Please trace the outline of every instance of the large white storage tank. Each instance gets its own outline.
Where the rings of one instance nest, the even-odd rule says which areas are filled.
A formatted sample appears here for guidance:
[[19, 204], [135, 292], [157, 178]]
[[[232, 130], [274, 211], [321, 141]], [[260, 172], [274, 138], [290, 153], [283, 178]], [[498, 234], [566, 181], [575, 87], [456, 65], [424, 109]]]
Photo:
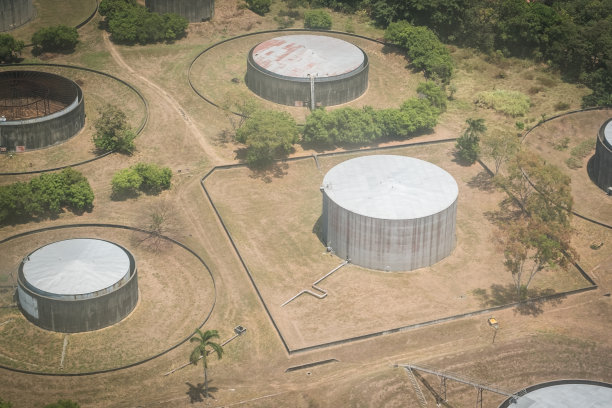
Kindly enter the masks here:
[[456, 240], [455, 235], [458, 187], [453, 177], [444, 170], [428, 162], [414, 158], [394, 155], [375, 155], [352, 159], [336, 165], [325, 175], [321, 188], [323, 195], [322, 230], [327, 247], [335, 252], [339, 257], [350, 260], [354, 264], [373, 269], [392, 271], [411, 270], [432, 265], [449, 255], [455, 247]]

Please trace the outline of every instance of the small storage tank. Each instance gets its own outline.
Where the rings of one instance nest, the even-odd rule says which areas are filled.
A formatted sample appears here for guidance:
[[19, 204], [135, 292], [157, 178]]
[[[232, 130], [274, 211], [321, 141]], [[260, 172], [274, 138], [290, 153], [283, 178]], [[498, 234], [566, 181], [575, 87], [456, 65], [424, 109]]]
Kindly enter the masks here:
[[18, 275], [18, 297], [21, 308], [26, 317], [35, 324], [45, 329], [61, 332], [80, 332], [94, 330], [109, 326], [123, 320], [134, 308], [138, 299], [137, 271], [134, 258], [129, 251], [118, 245], [104, 240], [81, 238], [55, 242], [39, 248], [25, 257], [20, 265]]
[[215, 4], [214, 0], [145, 0], [146, 7], [153, 12], [160, 13], [173, 13], [183, 17], [190, 22], [200, 22], [212, 19], [214, 16], [214, 8]]
[[414, 158], [394, 155], [374, 155], [352, 159], [336, 165], [325, 175], [321, 188], [323, 195], [322, 228], [323, 237], [329, 250], [333, 250], [340, 258], [349, 259], [352, 263], [368, 268], [392, 271], [411, 270], [432, 265], [449, 255], [455, 247], [455, 233], [458, 187], [453, 177], [444, 170], [428, 162]]
[[289, 35], [275, 38], [259, 44], [250, 50], [247, 61], [246, 85], [256, 94], [263, 98], [279, 104], [294, 106], [328, 106], [341, 104], [356, 99], [367, 90], [369, 65], [367, 55], [359, 47], [334, 37], [315, 35]]
[[32, 0], [0, 0], [0, 32], [13, 30], [30, 21], [35, 16], [35, 9]]
[[531, 386], [520, 392], [518, 399], [509, 398], [500, 405], [499, 408], [596, 408], [612, 407], [612, 384], [597, 381], [585, 380], [570, 380], [572, 379], [547, 382]]
[[77, 134], [84, 127], [85, 116], [83, 94], [81, 89], [74, 81], [55, 74], [37, 71], [5, 71], [0, 73], [0, 146], [10, 151], [39, 149], [60, 143]]
[[597, 136], [596, 150], [593, 162], [593, 176], [597, 185], [609, 194], [612, 194], [612, 117], [602, 124]]

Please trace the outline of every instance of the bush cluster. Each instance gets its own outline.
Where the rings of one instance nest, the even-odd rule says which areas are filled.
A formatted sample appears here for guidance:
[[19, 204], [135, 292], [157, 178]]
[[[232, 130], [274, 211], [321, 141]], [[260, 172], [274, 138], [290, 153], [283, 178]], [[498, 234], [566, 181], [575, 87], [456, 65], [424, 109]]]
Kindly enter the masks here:
[[79, 41], [79, 36], [76, 28], [63, 25], [57, 25], [59, 26], [44, 27], [34, 33], [32, 37], [32, 42], [34, 46], [34, 51], [38, 53], [43, 52], [70, 52], [74, 50]]
[[529, 97], [517, 91], [497, 90], [491, 91], [483, 91], [478, 94], [475, 102], [480, 106], [493, 109], [497, 111], [513, 117], [522, 116], [528, 112], [530, 107], [530, 101]]
[[106, 17], [107, 30], [111, 33], [113, 41], [120, 43], [131, 44], [138, 43], [143, 44], [160, 42], [161, 41], [173, 41], [184, 36], [189, 23], [186, 19], [174, 13], [168, 13], [162, 14], [150, 12], [146, 7], [137, 4], [135, 0], [102, 0], [99, 7], [100, 14]]
[[319, 29], [328, 30], [332, 28], [332, 19], [330, 14], [324, 10], [318, 9], [320, 10], [309, 10], [304, 12], [304, 27], [312, 29]]
[[409, 99], [403, 103], [399, 109], [388, 109], [376, 110], [367, 106], [362, 109], [358, 109], [349, 107], [328, 111], [321, 109], [315, 110], [307, 119], [303, 131], [303, 142], [308, 145], [336, 146], [341, 145], [361, 145], [381, 140], [398, 139], [406, 139], [419, 133], [433, 129], [441, 112], [445, 109], [446, 103], [441, 101], [439, 97], [443, 90], [434, 83], [429, 82], [418, 85], [423, 97]]
[[270, 11], [271, 1], [272, 0], [246, 0], [247, 7], [252, 11], [262, 16], [266, 13]]
[[17, 59], [25, 45], [24, 41], [17, 40], [9, 34], [0, 33], [0, 63], [5, 62], [11, 62]]
[[62, 212], [64, 208], [76, 213], [91, 210], [93, 206], [94, 195], [87, 178], [77, 171], [71, 168], [67, 168], [59, 173], [53, 173], [43, 174], [26, 182], [19, 182], [0, 187], [0, 223], [15, 221], [21, 221], [33, 218], [39, 218], [47, 216], [54, 216]]
[[158, 194], [163, 190], [169, 189], [171, 184], [172, 172], [170, 168], [166, 167], [161, 167], [154, 164], [144, 163], [139, 163], [129, 168], [120, 170], [114, 174], [111, 182], [113, 198], [119, 199], [131, 196], [137, 196], [140, 192], [144, 192], [148, 194]]
[[93, 142], [97, 149], [103, 152], [108, 152], [115, 151], [128, 154], [132, 153], [134, 149], [134, 145], [133, 141], [137, 135], [128, 127], [125, 113], [112, 105], [107, 105], [100, 111], [101, 115], [95, 123], [96, 132], [93, 137]]
[[452, 59], [448, 50], [440, 41], [434, 32], [426, 27], [420, 27], [414, 26], [406, 21], [401, 21], [389, 24], [384, 36], [385, 40], [404, 48], [407, 56], [413, 67], [424, 72], [427, 77], [447, 84], [450, 80], [454, 67]]

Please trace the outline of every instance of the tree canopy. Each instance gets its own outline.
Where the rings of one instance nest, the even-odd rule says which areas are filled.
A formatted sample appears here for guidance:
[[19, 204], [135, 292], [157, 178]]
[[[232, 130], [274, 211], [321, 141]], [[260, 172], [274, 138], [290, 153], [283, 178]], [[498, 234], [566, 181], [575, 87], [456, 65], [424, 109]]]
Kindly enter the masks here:
[[111, 182], [113, 198], [118, 199], [124, 198], [132, 196], [137, 196], [140, 192], [144, 192], [148, 194], [158, 194], [163, 190], [169, 189], [171, 185], [172, 172], [170, 168], [166, 167], [161, 167], [151, 163], [138, 163], [129, 168], [120, 170], [114, 174]]
[[59, 26], [44, 27], [34, 33], [32, 37], [32, 41], [35, 51], [40, 52], [70, 52], [74, 50], [79, 41], [79, 36], [76, 28], [63, 25], [57, 25]]
[[461, 137], [459, 137], [456, 142], [457, 155], [461, 160], [467, 164], [472, 164], [477, 160], [480, 153], [479, 141], [481, 136], [484, 135], [487, 129], [485, 124], [484, 119], [467, 118], [466, 122], [468, 126]]
[[25, 45], [24, 41], [18, 40], [8, 34], [0, 33], [0, 63], [5, 62], [12, 62], [16, 60], [20, 54]]
[[93, 142], [97, 149], [103, 152], [107, 152], [116, 151], [122, 153], [131, 154], [135, 147], [133, 142], [136, 136], [134, 132], [128, 127], [126, 114], [118, 108], [109, 104], [100, 110], [101, 116], [96, 120], [95, 124], [96, 132], [93, 137]]

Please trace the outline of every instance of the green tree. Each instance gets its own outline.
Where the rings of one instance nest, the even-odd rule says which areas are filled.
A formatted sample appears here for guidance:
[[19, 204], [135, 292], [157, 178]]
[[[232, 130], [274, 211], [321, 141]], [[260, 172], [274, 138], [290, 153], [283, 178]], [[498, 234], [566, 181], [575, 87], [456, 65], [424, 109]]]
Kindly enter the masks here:
[[288, 113], [284, 112], [262, 110], [256, 112], [249, 118], [244, 123], [236, 132], [236, 140], [241, 143], [247, 145], [246, 156], [246, 162], [252, 165], [262, 165], [270, 162], [276, 158], [286, 156], [293, 148], [293, 144], [298, 141], [298, 129], [294, 119]]
[[221, 359], [223, 354], [223, 350], [222, 346], [210, 340], [220, 337], [219, 336], [217, 330], [208, 330], [202, 333], [200, 329], [196, 329], [196, 335], [189, 340], [193, 343], [197, 343], [196, 346], [190, 355], [190, 362], [195, 365], [201, 359], [202, 361], [204, 373], [205, 398], [208, 398], [208, 388], [207, 371], [208, 365], [207, 360], [207, 356], [211, 351], [207, 350], [210, 348], [216, 354], [218, 359]]
[[137, 6], [136, 0], [102, 0], [99, 5], [99, 13], [103, 16], [112, 18], [119, 13], [124, 12], [128, 10]]
[[16, 60], [20, 54], [25, 45], [24, 41], [18, 40], [8, 34], [0, 33], [0, 62], [11, 62]]
[[134, 196], [138, 195], [143, 179], [133, 168], [129, 168], [120, 170], [114, 174], [111, 181], [112, 193], [113, 198], [117, 199], [121, 199], [125, 197]]
[[12, 403], [8, 401], [4, 401], [0, 396], [0, 408], [12, 408]]
[[169, 189], [171, 184], [172, 172], [170, 168], [166, 167], [162, 167], [149, 163], [139, 163], [131, 167], [142, 179], [142, 182], [139, 188], [143, 191], [150, 194], [157, 194], [164, 190]]
[[126, 116], [124, 112], [111, 105], [107, 105], [99, 111], [101, 115], [95, 123], [96, 132], [93, 138], [94, 144], [99, 151], [107, 152], [116, 151], [122, 153], [131, 154], [135, 147], [133, 142], [136, 136], [134, 132], [128, 128]]
[[324, 10], [308, 10], [304, 12], [304, 27], [312, 29], [322, 29], [327, 30], [331, 29], [332, 25], [332, 19], [330, 14]]
[[45, 405], [44, 408], [80, 408], [79, 404], [71, 400], [67, 399], [61, 399], [57, 401], [57, 402]]
[[513, 132], [496, 131], [483, 135], [480, 142], [480, 150], [483, 156], [492, 159], [495, 167], [494, 174], [497, 175], [502, 164], [506, 162], [519, 150], [520, 146], [519, 140]]
[[417, 89], [417, 93], [423, 96], [429, 100], [431, 104], [437, 108], [443, 113], [446, 109], [447, 101], [447, 97], [444, 88], [432, 81], [428, 81], [423, 83], [419, 83]]
[[34, 33], [32, 37], [35, 52], [63, 52], [68, 51], [73, 52], [79, 41], [79, 36], [76, 28], [63, 25], [57, 25], [59, 26], [44, 27]]
[[466, 120], [468, 126], [463, 135], [457, 139], [456, 143], [457, 155], [463, 161], [468, 164], [473, 164], [477, 159], [480, 152], [479, 144], [480, 138], [486, 131], [486, 127], [483, 119], [476, 119], [470, 118]]
[[247, 7], [252, 11], [262, 16], [270, 11], [271, 1], [272, 0], [246, 0]]

